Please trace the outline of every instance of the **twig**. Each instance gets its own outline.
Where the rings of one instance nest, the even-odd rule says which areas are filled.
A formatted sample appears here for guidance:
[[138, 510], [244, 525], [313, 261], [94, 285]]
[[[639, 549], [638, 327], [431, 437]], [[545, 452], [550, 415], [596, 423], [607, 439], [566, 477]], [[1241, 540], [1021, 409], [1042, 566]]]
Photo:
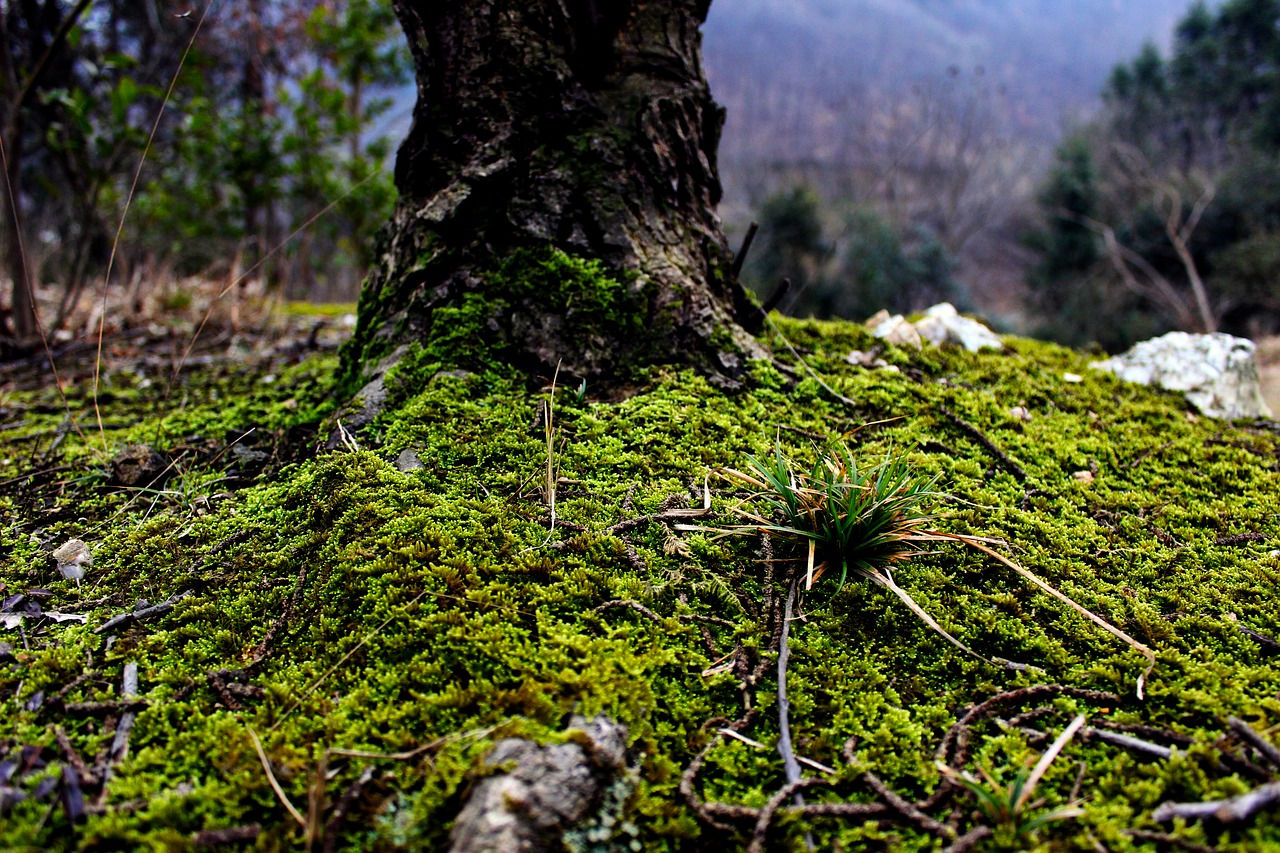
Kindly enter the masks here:
[[633, 600], [611, 600], [592, 609], [591, 613], [598, 614], [608, 609], [621, 608], [630, 609], [646, 617], [660, 625], [664, 625], [667, 621], [645, 605]]
[[1046, 699], [1060, 695], [1106, 704], [1120, 703], [1120, 698], [1114, 694], [1055, 684], [1039, 684], [998, 694], [971, 708], [955, 723], [944, 737], [935, 754], [937, 760], [957, 768], [967, 762], [971, 726], [996, 713], [1000, 709]]
[[1173, 750], [1169, 747], [1156, 744], [1127, 735], [1116, 732], [1089, 727], [1082, 731], [1082, 738], [1086, 740], [1096, 739], [1107, 743], [1151, 756], [1155, 758], [1166, 759], [1172, 756]]
[[1132, 829], [1122, 830], [1122, 834], [1140, 840], [1153, 841], [1159, 843], [1169, 844], [1196, 853], [1217, 853], [1217, 849], [1172, 835], [1151, 831]]
[[66, 703], [63, 707], [63, 712], [68, 716], [103, 716], [131, 711], [136, 712], [143, 710], [149, 705], [145, 699], [135, 698], [112, 701]]
[[[695, 614], [684, 614], [679, 617], [682, 621], [696, 621], [698, 631], [710, 658], [715, 659], [722, 659], [719, 647], [705, 622], [694, 619]], [[682, 590], [677, 597], [680, 603], [688, 607], [688, 597]], [[705, 617], [709, 619], [714, 617]]]
[[[820, 779], [797, 779], [789, 782], [776, 792], [759, 811], [751, 842], [747, 849], [747, 853], [763, 853], [769, 829], [773, 819], [788, 797], [793, 797], [797, 806], [803, 808], [804, 804], [800, 789], [825, 783]], [[806, 841], [812, 850], [811, 840], [806, 836]]]
[[601, 535], [620, 535], [638, 527], [657, 521], [693, 518], [709, 515], [709, 509], [680, 508], [682, 509], [670, 509], [657, 513], [624, 520], [617, 523], [600, 531]]
[[1147, 668], [1137, 680], [1136, 693], [1139, 699], [1144, 698], [1144, 686], [1146, 677], [1152, 672], [1156, 664], [1155, 654], [1147, 647], [1041, 579], [1032, 572], [987, 546], [975, 537], [939, 532], [934, 531], [929, 534], [938, 538], [955, 540], [968, 545], [990, 556], [1018, 573], [1045, 592], [1064, 603], [1073, 610], [1093, 622], [1101, 628], [1124, 642], [1144, 656], [1148, 662]]
[[736, 629], [738, 627], [736, 623], [722, 618], [700, 614], [692, 613], [687, 614], [678, 614], [676, 618], [681, 621], [694, 621], [711, 624], [714, 624]]
[[761, 312], [765, 317], [780, 304], [792, 287], [792, 282], [790, 278], [784, 277], [779, 284], [772, 295], [761, 305]]
[[302, 827], [306, 829], [307, 821], [293, 805], [276, 778], [260, 741], [254, 730], [251, 727], [248, 731], [270, 785], [283, 805], [289, 813], [298, 823]]
[[[784, 607], [783, 623], [777, 667], [778, 678], [777, 687], [778, 707], [780, 734], [778, 748], [783, 760], [787, 783], [792, 785], [801, 779], [801, 771], [793, 750], [789, 722], [789, 698], [787, 692], [787, 667], [790, 655], [789, 634], [798, 582], [794, 580], [790, 585]], [[796, 805], [803, 805], [803, 799], [797, 794]]]
[[1158, 540], [1167, 547], [1174, 548], [1180, 548], [1184, 546], [1178, 539], [1167, 532], [1157, 527], [1151, 522], [1147, 520], [1146, 525], [1149, 532]]
[[130, 612], [118, 614], [110, 618], [98, 628], [94, 629], [94, 633], [99, 635], [124, 628], [136, 622], [144, 621], [166, 613], [172, 609], [177, 602], [193, 594], [192, 590], [185, 590], [157, 604]]
[[1228, 723], [1231, 729], [1251, 746], [1275, 768], [1280, 771], [1280, 749], [1266, 740], [1246, 722], [1234, 716], [1229, 716]]
[[[269, 731], [273, 731], [291, 715], [309, 695], [317, 689], [326, 679], [396, 618], [397, 614], [392, 614], [371, 631], [364, 635], [356, 645], [328, 669], [299, 696], [285, 711], [272, 726]], [[420, 600], [429, 590], [424, 590], [419, 593], [404, 606], [406, 610]], [[443, 594], [433, 593], [439, 597]]]
[[882, 800], [904, 817], [921, 829], [946, 839], [955, 839], [956, 831], [924, 813], [917, 807], [903, 798], [891, 789], [873, 773], [869, 771], [863, 774], [864, 781]]
[[1171, 440], [1156, 448], [1149, 449], [1130, 462], [1129, 467], [1134, 468], [1153, 454], [1161, 452], [1171, 446], [1174, 442]]
[[1216, 546], [1237, 546], [1254, 542], [1262, 542], [1266, 541], [1266, 536], [1260, 533], [1253, 532], [1219, 537], [1214, 540], [1212, 544]]
[[988, 451], [1010, 473], [1020, 482], [1024, 482], [1029, 478], [1024, 469], [975, 426], [960, 418], [945, 405], [939, 404], [938, 409], [945, 417]]
[[445, 744], [455, 740], [472, 739], [486, 737], [495, 731], [496, 726], [492, 726], [443, 736], [409, 750], [395, 753], [383, 753], [371, 751], [336, 748], [329, 749], [328, 753], [332, 755], [369, 759], [400, 761], [410, 761]]
[[254, 841], [260, 835], [262, 828], [258, 823], [241, 826], [215, 830], [206, 830], [196, 833], [191, 840], [192, 845], [198, 847], [211, 847], [234, 844], [242, 844]]
[[1170, 822], [1176, 817], [1188, 820], [1203, 819], [1225, 824], [1245, 822], [1262, 809], [1280, 802], [1280, 782], [1274, 782], [1256, 788], [1246, 793], [1229, 799], [1194, 803], [1177, 803], [1167, 800], [1153, 812], [1152, 819], [1159, 823]]
[[822, 388], [839, 401], [853, 408], [857, 408], [856, 402], [831, 388], [808, 364], [799, 354], [794, 347], [766, 313], [764, 319], [771, 329], [781, 339], [788, 350], [818, 384]]
[[[127, 757], [129, 736], [137, 715], [137, 710], [123, 710], [115, 731], [111, 746], [107, 754], [107, 762], [101, 773], [103, 787], [98, 800], [105, 799], [107, 782], [112, 778], [114, 766]], [[123, 673], [121, 695], [124, 700], [138, 696], [138, 669], [136, 661], [125, 662]]]
[[739, 279], [747, 256], [750, 250], [759, 227], [758, 223], [753, 221], [748, 228], [738, 252], [735, 256], [731, 268], [731, 277], [735, 280]]
[[695, 789], [696, 780], [710, 752], [724, 735], [725, 729], [740, 733], [749, 727], [758, 713], [758, 708], [750, 708], [741, 717], [719, 730], [718, 735], [707, 742], [686, 768], [682, 774], [678, 789], [687, 804], [699, 818], [709, 825], [722, 831], [732, 831], [733, 827], [715, 818], [721, 816], [731, 819], [753, 819], [758, 810], [742, 807], [727, 807], [720, 804], [706, 803], [697, 793]]
[[324, 840], [323, 849], [324, 853], [333, 853], [337, 848], [340, 827], [348, 812], [362, 794], [365, 788], [374, 778], [375, 772], [373, 767], [367, 766], [363, 770], [357, 780], [350, 785], [337, 802], [324, 826]]
[[1244, 635], [1249, 637], [1259, 644], [1264, 650], [1270, 653], [1280, 653], [1280, 643], [1268, 636], [1260, 633], [1241, 624], [1237, 624], [1238, 630]]
[[993, 832], [989, 826], [981, 825], [973, 829], [956, 839], [951, 845], [944, 849], [941, 853], [967, 853], [982, 841], [992, 836]]
[[63, 727], [59, 724], [55, 729], [55, 737], [67, 761], [75, 770], [84, 784], [91, 785], [96, 785], [98, 781], [97, 777], [71, 743]]

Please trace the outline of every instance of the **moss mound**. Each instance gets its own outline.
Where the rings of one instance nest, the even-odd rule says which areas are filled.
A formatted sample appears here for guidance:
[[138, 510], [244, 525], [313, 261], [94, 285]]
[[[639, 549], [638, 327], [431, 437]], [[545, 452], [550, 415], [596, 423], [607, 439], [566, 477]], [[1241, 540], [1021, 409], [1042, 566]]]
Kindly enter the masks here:
[[[123, 374], [110, 378], [101, 439], [84, 389], [69, 392], [84, 437], [67, 428], [55, 394], [10, 394], [0, 497], [6, 630], [0, 636], [0, 849], [185, 849], [216, 843], [247, 849], [443, 849], [480, 759], [501, 737], [561, 740], [569, 716], [605, 713], [628, 726], [635, 771], [611, 792], [599, 825], [569, 839], [577, 850], [691, 850], [748, 845], [761, 809], [782, 786], [773, 644], [782, 570], [801, 555], [782, 548], [766, 563], [758, 539], [676, 530], [667, 510], [701, 506], [708, 472], [771, 451], [775, 442], [801, 461], [842, 437], [861, 459], [900, 455], [955, 498], [935, 506], [939, 529], [999, 539], [1016, 560], [1157, 652], [1144, 700], [1134, 695], [1144, 658], [979, 552], [947, 546], [898, 568], [896, 580], [950, 632], [981, 654], [1029, 663], [1027, 670], [1000, 669], [961, 654], [879, 587], [824, 582], [805, 595], [790, 634], [789, 713], [797, 754], [832, 771], [805, 793], [809, 803], [881, 803], [866, 773], [909, 800], [925, 800], [942, 784], [934, 755], [960, 716], [1001, 693], [1007, 704], [975, 718], [943, 757], [1007, 783], [1080, 711], [1093, 735], [1072, 740], [1037, 789], [1046, 810], [1080, 796], [1084, 814], [1019, 836], [1005, 824], [980, 843], [990, 848], [1155, 850], [1177, 841], [1239, 851], [1280, 847], [1280, 811], [1235, 824], [1155, 823], [1159, 803], [1234, 797], [1275, 776], [1228, 728], [1233, 715], [1275, 742], [1280, 713], [1278, 512], [1280, 444], [1275, 423], [1227, 424], [1189, 415], [1181, 399], [1089, 371], [1083, 354], [1014, 338], [1003, 353], [885, 351], [891, 370], [854, 367], [843, 356], [875, 345], [859, 325], [785, 321], [781, 328], [842, 403], [797, 365], [795, 379], [759, 362], [742, 391], [726, 393], [687, 373], [653, 371], [644, 389], [622, 402], [594, 401], [592, 387], [556, 390], [554, 455], [559, 474], [554, 528], [546, 502], [545, 389], [490, 372], [397, 375], [405, 401], [335, 452], [308, 453], [330, 405], [334, 359], [316, 359], [271, 377], [203, 375], [177, 395]], [[781, 811], [762, 837], [771, 849], [803, 849], [807, 831], [820, 849], [941, 850], [947, 833], [892, 813], [874, 819]], [[110, 458], [121, 446], [146, 442], [170, 462], [160, 482], [127, 489], [112, 479]], [[59, 576], [50, 552], [72, 537], [88, 543], [94, 560], [80, 586]], [[960, 834], [987, 822], [969, 795], [955, 794], [950, 827]], [[729, 522], [735, 487], [712, 476], [710, 526]], [[253, 742], [255, 737], [299, 819], [286, 812]], [[137, 664], [138, 699], [120, 695], [126, 665]], [[1110, 731], [1165, 749], [1158, 755], [1106, 738]], [[133, 719], [125, 756], [112, 754], [124, 718]], [[422, 464], [404, 474], [394, 463], [407, 450]], [[737, 738], [720, 734], [757, 708]], [[47, 611], [88, 617], [55, 622]]]

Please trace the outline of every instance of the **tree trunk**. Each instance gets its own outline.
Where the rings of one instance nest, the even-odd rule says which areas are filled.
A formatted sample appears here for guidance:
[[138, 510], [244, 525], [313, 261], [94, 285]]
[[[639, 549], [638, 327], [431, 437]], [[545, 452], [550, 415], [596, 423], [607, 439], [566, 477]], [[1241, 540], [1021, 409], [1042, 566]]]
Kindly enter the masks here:
[[11, 319], [12, 345], [14, 352], [24, 352], [35, 345], [38, 332], [38, 322], [31, 278], [22, 237], [23, 233], [20, 180], [23, 154], [23, 131], [20, 112], [15, 109], [11, 114], [9, 127], [0, 130], [9, 130], [9, 136], [6, 154], [5, 184], [0, 190], [4, 194], [0, 201], [4, 206], [4, 242], [7, 259], [7, 271], [11, 279]]
[[721, 195], [715, 156], [724, 114], [711, 97], [701, 65], [701, 32], [710, 0], [394, 0], [415, 64], [418, 93], [412, 128], [397, 157], [395, 179], [401, 197], [361, 296], [359, 325], [345, 356], [349, 378], [370, 377], [413, 342], [438, 360], [462, 363], [492, 358], [524, 369], [549, 371], [561, 363], [561, 376], [593, 380], [624, 378], [635, 366], [657, 363], [690, 364], [713, 376], [732, 377], [761, 348], [742, 327], [759, 313], [730, 273], [730, 256], [714, 207]]

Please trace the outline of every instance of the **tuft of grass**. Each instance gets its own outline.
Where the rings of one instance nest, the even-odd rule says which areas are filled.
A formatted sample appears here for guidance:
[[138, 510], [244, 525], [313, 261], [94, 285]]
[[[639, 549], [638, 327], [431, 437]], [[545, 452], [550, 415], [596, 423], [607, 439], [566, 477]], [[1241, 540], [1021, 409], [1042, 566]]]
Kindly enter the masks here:
[[[926, 477], [913, 471], [903, 460], [889, 453], [879, 463], [860, 470], [848, 446], [838, 444], [820, 455], [809, 473], [796, 468], [784, 455], [776, 442], [772, 458], [747, 457], [752, 474], [724, 468], [723, 475], [756, 489], [756, 493], [734, 509], [734, 513], [750, 522], [724, 532], [766, 532], [807, 546], [806, 589], [835, 566], [839, 566], [841, 586], [850, 572], [890, 589], [916, 616], [957, 648], [988, 663], [1022, 669], [1024, 665], [978, 654], [940, 626], [893, 578], [891, 567], [921, 552], [924, 545], [953, 540], [991, 556], [1142, 654], [1149, 664], [1137, 683], [1137, 696], [1142, 699], [1145, 680], [1155, 666], [1154, 652], [1020, 565], [989, 547], [993, 540], [940, 531], [931, 527], [936, 518], [924, 508], [930, 499], [947, 496], [935, 489], [940, 477]], [[743, 508], [749, 502], [763, 503], [768, 515]]]
[[[902, 461], [890, 455], [877, 464], [860, 470], [850, 450], [841, 444], [819, 458], [809, 473], [795, 470], [776, 444], [772, 458], [747, 457], [754, 476], [730, 469], [723, 473], [758, 490], [757, 496], [769, 510], [769, 516], [738, 509], [739, 514], [753, 522], [753, 527], [808, 546], [810, 556], [806, 574], [806, 589], [833, 567], [839, 566], [841, 587], [846, 581], [849, 570], [874, 580], [891, 565], [915, 554], [917, 539], [934, 518], [923, 508], [929, 499], [942, 495], [934, 489], [940, 477], [925, 478], [916, 474]], [[771, 520], [778, 517], [786, 520], [780, 523]]]
[[1025, 765], [1019, 769], [1012, 780], [1006, 784], [1000, 783], [992, 772], [979, 764], [980, 779], [965, 771], [955, 769], [941, 762], [936, 764], [941, 773], [966, 789], [975, 796], [979, 807], [998, 832], [1006, 833], [1014, 840], [1031, 840], [1037, 830], [1051, 822], [1079, 817], [1084, 810], [1075, 802], [1051, 811], [1034, 813], [1044, 805], [1044, 800], [1032, 800], [1036, 789], [1048, 769], [1085, 722], [1085, 716], [1081, 714], [1076, 716], [1032, 767]]

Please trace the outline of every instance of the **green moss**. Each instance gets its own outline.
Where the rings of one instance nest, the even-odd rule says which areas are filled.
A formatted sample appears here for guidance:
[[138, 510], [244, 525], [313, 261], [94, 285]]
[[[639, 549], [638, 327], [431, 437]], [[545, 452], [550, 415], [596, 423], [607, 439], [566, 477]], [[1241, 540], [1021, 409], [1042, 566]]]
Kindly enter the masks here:
[[[1006, 540], [1019, 561], [1158, 652], [1144, 702], [1132, 694], [1142, 657], [979, 554], [949, 547], [897, 569], [898, 583], [975, 651], [1034, 664], [1041, 672], [1000, 671], [959, 654], [883, 590], [852, 582], [810, 592], [794, 630], [790, 676], [793, 734], [802, 755], [837, 769], [835, 792], [812, 791], [813, 800], [868, 797], [840, 752], [851, 736], [860, 762], [906, 796], [926, 796], [938, 783], [933, 751], [959, 710], [1000, 690], [1047, 681], [1118, 693], [1109, 707], [1061, 698], [1043, 727], [1056, 733], [1072, 713], [1171, 730], [1202, 743], [1155, 762], [1097, 741], [1073, 741], [1040, 788], [1052, 806], [1063, 804], [1083, 763], [1086, 816], [1042, 831], [1044, 849], [1156, 850], [1123, 830], [1147, 827], [1160, 801], [1231, 796], [1255, 783], [1215, 764], [1213, 747], [1233, 713], [1264, 729], [1280, 724], [1280, 668], [1238, 626], [1278, 637], [1279, 442], [1271, 426], [1192, 419], [1180, 399], [1089, 371], [1081, 353], [1013, 338], [1006, 353], [886, 352], [898, 372], [852, 368], [842, 357], [872, 343], [859, 325], [779, 321], [828, 385], [858, 405], [839, 404], [810, 377], [792, 386], [770, 363], [752, 364], [748, 389], [727, 395], [690, 372], [656, 371], [643, 391], [617, 404], [557, 395], [558, 526], [551, 536], [541, 488], [547, 444], [536, 419], [540, 395], [504, 373], [440, 371], [493, 305], [461, 303], [456, 328], [412, 349], [387, 379], [397, 403], [356, 440], [366, 449], [277, 462], [230, 480], [229, 436], [248, 430], [282, 437], [327, 415], [333, 360], [306, 363], [276, 376], [209, 376], [164, 398], [162, 383], [113, 377], [106, 417], [129, 427], [67, 438], [49, 460], [35, 464], [61, 418], [48, 396], [12, 394], [7, 406], [30, 405], [34, 424], [1, 434], [12, 477], [0, 491], [3, 595], [42, 585], [53, 592], [45, 608], [89, 613], [88, 624], [44, 625], [0, 663], [0, 761], [25, 744], [41, 747], [52, 778], [64, 761], [56, 729], [90, 761], [112, 738], [102, 719], [63, 713], [56, 703], [114, 700], [124, 662], [137, 661], [146, 702], [102, 810], [75, 828], [48, 799], [19, 802], [0, 823], [0, 848], [184, 849], [199, 830], [262, 824], [261, 849], [301, 848], [302, 833], [274, 796], [248, 734], [258, 732], [285, 792], [305, 812], [309, 787], [323, 775], [330, 806], [370, 764], [381, 773], [370, 808], [344, 821], [340, 849], [442, 849], [478, 758], [501, 736], [559, 738], [570, 715], [606, 712], [628, 725], [639, 774], [604, 809], [620, 828], [610, 843], [661, 851], [745, 844], [745, 835], [715, 840], [677, 794], [681, 772], [708, 738], [707, 721], [741, 713], [737, 677], [715, 667], [690, 612], [728, 620], [709, 627], [722, 653], [738, 641], [753, 655], [765, 642], [754, 616], [763, 588], [755, 543], [645, 525], [620, 538], [605, 527], [677, 503], [699, 506], [707, 472], [768, 451], [777, 437], [792, 457], [811, 462], [815, 446], [877, 420], [848, 438], [868, 460], [899, 452], [958, 499], [939, 507], [941, 528]], [[629, 288], [590, 264], [554, 253], [527, 256], [496, 271], [495, 283], [521, 299], [573, 299], [590, 322], [626, 322]], [[713, 748], [699, 783], [705, 797], [760, 806], [782, 783], [772, 679], [753, 698], [764, 710], [748, 734], [770, 749], [729, 740]], [[937, 850], [937, 842], [907, 825], [781, 821], [774, 837], [794, 847], [809, 828], [822, 849]], [[175, 484], [141, 494], [115, 489], [93, 472], [119, 444], [142, 439], [184, 456]], [[1005, 778], [1045, 746], [991, 724], [974, 732], [975, 758]], [[1280, 845], [1280, 821], [1264, 813], [1249, 827], [1209, 838], [1198, 826], [1175, 829], [1182, 838], [1240, 852]], [[74, 535], [90, 542], [95, 558], [81, 589], [59, 578], [42, 548]], [[109, 616], [189, 590], [167, 615], [123, 629], [109, 646], [94, 630]], [[981, 430], [1028, 473], [1024, 484], [940, 412], [942, 405]], [[241, 668], [262, 693], [230, 707], [209, 676]], [[330, 748], [395, 753], [434, 744], [412, 760], [325, 757]], [[660, 616], [660, 625], [627, 610], [592, 611], [605, 600], [637, 599]], [[713, 508], [723, 522], [735, 497], [713, 477]], [[404, 475], [387, 461], [412, 448], [425, 467]], [[1261, 533], [1267, 541], [1214, 544], [1235, 533]], [[582, 850], [603, 842], [598, 826], [576, 839]], [[34, 795], [39, 771], [14, 782]], [[71, 401], [82, 416], [89, 400], [73, 389]], [[1032, 411], [1029, 423], [1008, 413], [1016, 405]], [[54, 482], [39, 470], [65, 464]], [[1094, 467], [1092, 484], [1072, 478]]]
[[[654, 339], [664, 318], [648, 318], [647, 296], [631, 276], [618, 277], [597, 260], [585, 259], [548, 246], [514, 251], [491, 268], [478, 273], [478, 287], [431, 309], [428, 330], [414, 343], [414, 366], [400, 374], [417, 373], [421, 364], [483, 372], [493, 380], [510, 374], [510, 363], [527, 358], [526, 349], [534, 339], [573, 353], [590, 353], [588, 360], [612, 349], [614, 341], [626, 341], [636, 363], [647, 363], [653, 354], [645, 351], [644, 341]], [[360, 326], [344, 351], [344, 389], [354, 393], [360, 365], [375, 363], [391, 351], [390, 339], [378, 339], [376, 330]], [[361, 316], [388, 316], [387, 295], [362, 295]], [[428, 254], [412, 280], [441, 267], [447, 254]]]

